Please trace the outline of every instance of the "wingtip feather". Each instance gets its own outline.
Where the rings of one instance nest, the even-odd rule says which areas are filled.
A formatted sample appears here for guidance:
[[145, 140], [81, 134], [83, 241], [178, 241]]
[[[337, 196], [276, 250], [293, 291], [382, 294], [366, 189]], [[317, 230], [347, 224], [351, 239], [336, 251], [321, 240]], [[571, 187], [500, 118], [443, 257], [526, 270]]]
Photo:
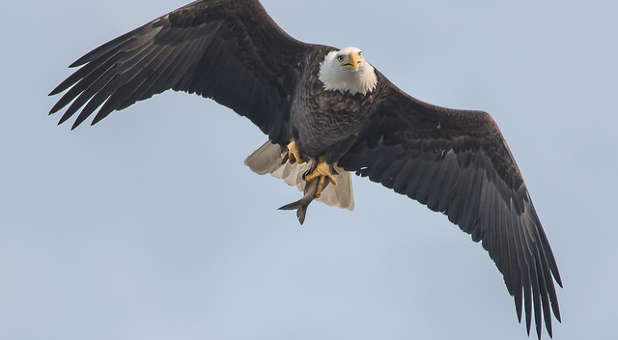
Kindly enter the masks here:
[[[68, 68], [74, 68], [83, 65], [89, 61], [88, 59], [90, 58], [90, 53], [87, 54], [81, 57], [69, 65], [68, 64]], [[86, 58], [87, 57], [89, 58]]]

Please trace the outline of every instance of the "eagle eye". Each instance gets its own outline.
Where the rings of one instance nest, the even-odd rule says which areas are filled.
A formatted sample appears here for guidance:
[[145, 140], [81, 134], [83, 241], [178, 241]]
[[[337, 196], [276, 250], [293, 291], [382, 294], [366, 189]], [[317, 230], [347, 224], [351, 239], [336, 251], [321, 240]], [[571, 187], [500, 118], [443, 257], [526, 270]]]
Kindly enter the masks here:
[[340, 56], [337, 56], [337, 61], [342, 62], [343, 62], [344, 58], [342, 55], [338, 55]]
[[358, 54], [358, 56], [362, 56], [362, 51], [359, 51]]

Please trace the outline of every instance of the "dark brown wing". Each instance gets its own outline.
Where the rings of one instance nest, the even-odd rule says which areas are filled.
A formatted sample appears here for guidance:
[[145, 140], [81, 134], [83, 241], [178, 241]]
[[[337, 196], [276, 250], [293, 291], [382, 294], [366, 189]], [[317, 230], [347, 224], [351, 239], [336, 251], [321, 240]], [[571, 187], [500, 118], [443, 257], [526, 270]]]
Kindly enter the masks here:
[[54, 89], [50, 96], [69, 89], [49, 113], [54, 113], [73, 101], [60, 120], [60, 124], [68, 119], [83, 106], [72, 128], [77, 127], [102, 104], [92, 123], [96, 123], [113, 111], [123, 109], [136, 102], [170, 89], [194, 93], [211, 98], [250, 119], [275, 142], [286, 142], [291, 94], [296, 85], [300, 70], [300, 63], [313, 46], [297, 41], [288, 35], [271, 19], [257, 0], [205, 0], [194, 2], [148, 23], [95, 49], [74, 62], [70, 67], [81, 66], [78, 70]]
[[370, 122], [353, 147], [339, 162], [343, 168], [369, 178], [427, 205], [430, 209], [444, 213], [476, 242], [480, 241], [503, 275], [509, 293], [514, 296], [518, 317], [521, 322], [522, 294], [526, 313], [526, 325], [529, 333], [533, 305], [537, 332], [540, 339], [543, 313], [548, 332], [551, 336], [551, 309], [559, 321], [560, 314], [552, 277], [562, 286], [557, 266], [549, 244], [518, 168], [494, 120], [486, 112], [454, 110], [435, 106], [414, 99], [397, 88], [380, 75], [381, 80], [387, 83], [383, 100]]

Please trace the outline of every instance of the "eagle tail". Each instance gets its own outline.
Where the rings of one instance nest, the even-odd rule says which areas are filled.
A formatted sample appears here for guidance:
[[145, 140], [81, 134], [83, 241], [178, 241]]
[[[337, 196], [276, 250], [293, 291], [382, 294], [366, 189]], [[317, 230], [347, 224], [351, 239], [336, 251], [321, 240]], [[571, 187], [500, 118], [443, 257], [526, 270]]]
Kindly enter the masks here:
[[271, 143], [269, 140], [245, 159], [244, 164], [250, 167], [251, 170], [256, 173], [262, 175], [276, 171], [281, 165], [284, 150], [280, 145]]
[[[244, 160], [244, 164], [248, 166], [252, 171], [261, 175], [270, 173], [274, 177], [282, 179], [290, 186], [295, 186], [302, 192], [305, 187], [305, 182], [302, 175], [311, 168], [308, 162], [300, 164], [286, 162], [282, 163], [287, 150], [278, 144], [267, 141]], [[337, 185], [330, 185], [323, 191], [321, 197], [316, 200], [332, 206], [337, 206], [350, 210], [354, 210], [354, 200], [350, 172], [346, 171], [336, 166], [334, 167], [338, 174], [335, 177]]]

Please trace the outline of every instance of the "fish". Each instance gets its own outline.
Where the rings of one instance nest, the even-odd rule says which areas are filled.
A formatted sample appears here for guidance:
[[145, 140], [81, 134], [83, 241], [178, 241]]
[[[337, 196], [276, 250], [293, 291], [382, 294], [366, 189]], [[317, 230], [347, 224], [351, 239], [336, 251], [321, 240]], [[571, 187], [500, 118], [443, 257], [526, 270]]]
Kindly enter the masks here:
[[[298, 220], [301, 225], [304, 223], [306, 212], [309, 205], [316, 197], [317, 199], [316, 193], [318, 186], [319, 179], [314, 179], [313, 181], [305, 183], [304, 194], [302, 198], [297, 201], [287, 204], [279, 208], [278, 210], [296, 210]], [[325, 189], [329, 183], [329, 179], [326, 177], [324, 177], [324, 182], [323, 189]]]

